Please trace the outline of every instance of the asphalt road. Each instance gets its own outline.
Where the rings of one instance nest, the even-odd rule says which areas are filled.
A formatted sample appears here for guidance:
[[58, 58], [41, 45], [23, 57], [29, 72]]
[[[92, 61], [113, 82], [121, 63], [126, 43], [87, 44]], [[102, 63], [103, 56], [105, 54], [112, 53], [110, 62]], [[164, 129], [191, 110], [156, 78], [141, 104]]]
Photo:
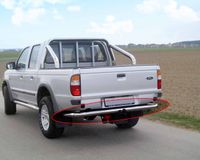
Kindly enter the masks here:
[[119, 130], [113, 125], [103, 125], [99, 124], [97, 125], [73, 126], [67, 129], [66, 130], [64, 136], [58, 139], [50, 140], [46, 139], [40, 132], [37, 119], [37, 112], [18, 106], [18, 111], [16, 115], [12, 116], [6, 116], [3, 112], [3, 99], [0, 91], [0, 159], [5, 160], [57, 160], [63, 159], [64, 160], [68, 159], [83, 160], [107, 160], [105, 159], [114, 160], [181, 160], [200, 160], [200, 133], [161, 124], [158, 122], [153, 122], [143, 119], [139, 123], [135, 128], [128, 130]]

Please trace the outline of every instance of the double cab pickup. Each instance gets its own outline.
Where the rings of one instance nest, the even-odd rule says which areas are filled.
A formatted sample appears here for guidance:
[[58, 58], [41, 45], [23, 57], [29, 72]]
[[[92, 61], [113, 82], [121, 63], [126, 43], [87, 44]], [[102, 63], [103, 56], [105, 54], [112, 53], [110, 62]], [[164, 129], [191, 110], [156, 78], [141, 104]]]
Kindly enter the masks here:
[[[94, 121], [99, 118], [105, 123], [111, 123], [122, 129], [134, 127], [145, 110], [147, 110], [158, 107], [158, 99], [161, 95], [161, 82], [160, 67], [157, 65], [136, 65], [136, 59], [132, 54], [116, 46], [109, 44], [107, 40], [103, 39], [52, 39], [40, 44], [38, 44], [24, 48], [19, 57], [15, 62], [11, 62], [6, 65], [7, 69], [4, 75], [4, 79], [2, 87], [5, 103], [5, 114], [11, 115], [16, 113], [16, 104], [38, 110], [38, 117], [40, 129], [45, 137], [50, 138], [55, 138], [62, 135], [65, 127], [78, 120], [86, 122]], [[131, 63], [126, 65], [117, 65], [115, 53], [121, 54], [129, 59]], [[69, 122], [66, 124], [55, 121], [52, 117], [55, 113], [59, 113], [56, 117], [63, 122]]]

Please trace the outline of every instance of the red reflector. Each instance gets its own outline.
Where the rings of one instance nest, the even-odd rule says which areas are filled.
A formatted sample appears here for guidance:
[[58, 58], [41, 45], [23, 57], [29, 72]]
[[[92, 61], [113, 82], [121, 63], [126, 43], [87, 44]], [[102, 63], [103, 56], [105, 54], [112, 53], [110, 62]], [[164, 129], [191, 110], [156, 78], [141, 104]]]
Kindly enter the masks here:
[[157, 89], [161, 89], [161, 85], [162, 83], [161, 79], [158, 79], [157, 84]]
[[75, 96], [80, 96], [81, 94], [81, 90], [79, 85], [72, 85], [74, 86], [70, 86], [71, 92], [72, 95]]

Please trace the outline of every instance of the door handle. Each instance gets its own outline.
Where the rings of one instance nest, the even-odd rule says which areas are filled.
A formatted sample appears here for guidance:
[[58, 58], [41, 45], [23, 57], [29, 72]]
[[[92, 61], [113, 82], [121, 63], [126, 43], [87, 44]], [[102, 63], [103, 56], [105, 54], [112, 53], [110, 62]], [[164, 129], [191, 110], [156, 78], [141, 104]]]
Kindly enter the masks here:
[[33, 80], [35, 78], [32, 76], [31, 75], [30, 80]]
[[124, 74], [117, 74], [117, 78], [122, 78], [126, 77], [126, 74], [122, 73]]

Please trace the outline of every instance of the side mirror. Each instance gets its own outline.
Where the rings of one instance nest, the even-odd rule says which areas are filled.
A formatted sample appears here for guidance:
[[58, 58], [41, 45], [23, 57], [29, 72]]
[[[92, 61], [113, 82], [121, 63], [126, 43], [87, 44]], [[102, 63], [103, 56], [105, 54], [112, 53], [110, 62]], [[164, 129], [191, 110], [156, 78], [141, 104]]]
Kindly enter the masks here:
[[18, 63], [15, 68], [18, 69], [25, 69], [26, 67], [26, 65], [22, 63]]
[[6, 64], [6, 69], [15, 69], [15, 62], [10, 62]]

